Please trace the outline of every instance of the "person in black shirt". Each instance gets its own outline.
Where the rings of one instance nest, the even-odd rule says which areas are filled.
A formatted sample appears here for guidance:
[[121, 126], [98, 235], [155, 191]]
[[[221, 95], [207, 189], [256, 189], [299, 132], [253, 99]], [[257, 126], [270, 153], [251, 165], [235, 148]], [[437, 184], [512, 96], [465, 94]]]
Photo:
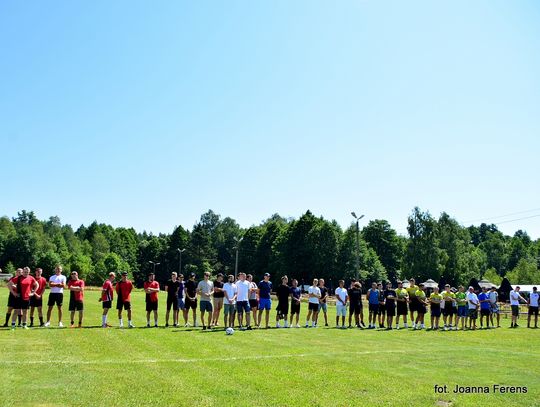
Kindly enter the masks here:
[[321, 296], [319, 300], [319, 306], [317, 315], [317, 319], [321, 312], [322, 311], [324, 315], [325, 323], [326, 328], [328, 326], [327, 309], [327, 302], [328, 290], [325, 286], [325, 282], [323, 278], [319, 279], [319, 287], [321, 294]]
[[165, 289], [167, 293], [166, 323], [164, 327], [169, 327], [169, 318], [171, 305], [173, 309], [173, 323], [176, 328], [178, 325], [178, 292], [180, 285], [180, 283], [177, 278], [177, 273], [173, 272], [171, 275], [171, 279], [166, 282]]
[[396, 303], [397, 295], [395, 290], [393, 290], [391, 282], [387, 282], [386, 289], [385, 291], [384, 289], [385, 304], [387, 319], [387, 326], [386, 330], [391, 330], [392, 328], [393, 317], [395, 316], [396, 308]]
[[287, 283], [288, 283], [288, 277], [284, 275], [281, 279], [282, 284], [278, 287], [276, 292], [278, 300], [276, 319], [276, 328], [280, 328], [280, 320], [284, 318], [284, 323], [283, 327], [288, 328], [289, 326], [287, 318], [289, 311], [289, 304], [290, 288]]
[[197, 301], [197, 296], [196, 292], [197, 288], [197, 283], [195, 280], [195, 273], [191, 273], [189, 279], [185, 284], [185, 303], [186, 315], [189, 314], [189, 309], [193, 309], [193, 326], [198, 326], [196, 317]]
[[216, 279], [214, 282], [213, 306], [214, 310], [213, 313], [212, 326], [219, 326], [219, 320], [221, 309], [223, 308], [224, 298], [223, 285], [224, 287], [223, 278], [223, 274], [219, 272]]
[[382, 283], [378, 283], [377, 288], [379, 292], [379, 299], [378, 316], [379, 328], [385, 328], [384, 322], [385, 324], [386, 309], [385, 305], [386, 297], [384, 294], [384, 288]]
[[349, 328], [351, 328], [351, 322], [353, 313], [355, 318], [356, 327], [360, 328], [359, 316], [362, 309], [361, 302], [362, 301], [361, 296], [361, 287], [359, 282], [354, 282], [353, 286], [348, 290], [349, 302], [350, 306], [349, 311]]

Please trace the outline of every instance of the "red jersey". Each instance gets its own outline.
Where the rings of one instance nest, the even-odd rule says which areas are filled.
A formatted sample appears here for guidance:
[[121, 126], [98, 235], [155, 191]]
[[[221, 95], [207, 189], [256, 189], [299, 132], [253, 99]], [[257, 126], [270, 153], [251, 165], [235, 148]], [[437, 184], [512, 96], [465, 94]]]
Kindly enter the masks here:
[[39, 286], [35, 293], [36, 294], [39, 296], [38, 298], [42, 296], [45, 290], [47, 284], [47, 280], [43, 277], [39, 277], [41, 278], [35, 280], [38, 282]]
[[[148, 288], [159, 289], [159, 283], [156, 281], [149, 282], [147, 280], [144, 284], [144, 288], [145, 290]], [[157, 302], [158, 300], [158, 292], [150, 292], [152, 293], [146, 295], [147, 301], [152, 302]]]
[[[70, 279], [67, 285], [69, 287], [67, 288], [74, 287], [80, 287], [84, 289], [85, 284], [83, 280], [79, 279], [78, 280], [74, 280]], [[72, 296], [74, 297], [75, 301], [80, 302], [82, 302], [84, 298], [84, 291], [70, 291]]]
[[131, 292], [133, 288], [133, 285], [131, 281], [127, 280], [125, 282], [121, 281], [116, 284], [116, 292], [118, 295], [120, 301], [120, 298], [122, 302], [131, 302]]
[[36, 281], [33, 276], [29, 276], [25, 277], [21, 275], [21, 276], [12, 279], [12, 283], [16, 286], [17, 291], [20, 296], [24, 301], [28, 301], [30, 298], [30, 293]]
[[102, 294], [101, 298], [103, 302], [110, 301], [114, 300], [113, 299], [113, 295], [114, 291], [113, 290], [113, 286], [110, 280], [106, 280], [101, 289], [106, 291], [104, 293], [102, 290]]

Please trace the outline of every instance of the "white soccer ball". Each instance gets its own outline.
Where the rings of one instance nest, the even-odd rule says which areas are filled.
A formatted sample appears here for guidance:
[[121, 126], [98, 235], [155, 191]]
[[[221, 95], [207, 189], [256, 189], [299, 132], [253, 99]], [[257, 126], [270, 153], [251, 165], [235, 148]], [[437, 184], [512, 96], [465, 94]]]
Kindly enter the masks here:
[[234, 333], [234, 329], [231, 327], [227, 327], [225, 331], [227, 335], [233, 335]]

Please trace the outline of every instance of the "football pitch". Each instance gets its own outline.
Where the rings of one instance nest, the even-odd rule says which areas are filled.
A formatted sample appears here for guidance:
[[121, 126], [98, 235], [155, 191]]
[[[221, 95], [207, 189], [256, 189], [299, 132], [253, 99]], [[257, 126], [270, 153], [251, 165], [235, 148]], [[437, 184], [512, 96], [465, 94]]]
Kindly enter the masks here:
[[[329, 327], [237, 331], [231, 336], [225, 335], [223, 328], [207, 331], [197, 328], [164, 328], [165, 298], [160, 295], [159, 328], [145, 328], [144, 293], [135, 291], [133, 299], [135, 329], [117, 329], [116, 310], [110, 310], [109, 322], [115, 328], [101, 329], [101, 305], [98, 291], [87, 291], [85, 295], [85, 317], [82, 329], [62, 328], [0, 329], [0, 393], [2, 406], [186, 406], [353, 406], [470, 406], [482, 404], [490, 406], [540, 406], [540, 329], [526, 329], [526, 317], [521, 316], [519, 329], [509, 329], [510, 319], [501, 318], [503, 328], [471, 332], [381, 331], [377, 330], [335, 329], [335, 307], [329, 306]], [[4, 316], [8, 290], [1, 287], [0, 302]], [[453, 393], [456, 385], [465, 390], [483, 391], [474, 393]], [[69, 317], [65, 300], [63, 321], [68, 327]], [[304, 322], [308, 306], [303, 303], [300, 322]], [[57, 326], [56, 312], [53, 312], [52, 326]], [[273, 309], [270, 321], [276, 319]]]

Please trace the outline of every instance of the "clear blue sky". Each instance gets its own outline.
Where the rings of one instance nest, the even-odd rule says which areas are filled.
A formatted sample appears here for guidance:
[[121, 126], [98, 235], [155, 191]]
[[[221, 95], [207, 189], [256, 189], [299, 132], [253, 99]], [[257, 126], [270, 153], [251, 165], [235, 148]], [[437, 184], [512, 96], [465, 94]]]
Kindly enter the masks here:
[[[190, 228], [208, 208], [237, 220], [244, 227], [257, 224], [274, 213], [298, 218], [306, 209], [347, 226], [352, 209], [370, 219], [385, 218], [401, 233], [405, 233], [407, 217], [415, 205], [437, 216], [444, 210], [462, 222], [487, 218], [487, 223], [540, 215], [539, 171], [540, 127], [540, 3], [533, 1], [380, 2], [382, 1], [231, 1], [223, 2], [189, 1], [2, 2], [0, 9], [0, 215], [15, 216], [20, 209], [34, 210], [40, 219], [55, 215], [75, 227], [95, 221], [155, 232], [171, 232], [177, 224]], [[522, 228], [535, 238], [540, 237], [540, 216], [498, 226], [508, 235]], [[493, 217], [523, 211], [529, 212], [502, 218]]]

